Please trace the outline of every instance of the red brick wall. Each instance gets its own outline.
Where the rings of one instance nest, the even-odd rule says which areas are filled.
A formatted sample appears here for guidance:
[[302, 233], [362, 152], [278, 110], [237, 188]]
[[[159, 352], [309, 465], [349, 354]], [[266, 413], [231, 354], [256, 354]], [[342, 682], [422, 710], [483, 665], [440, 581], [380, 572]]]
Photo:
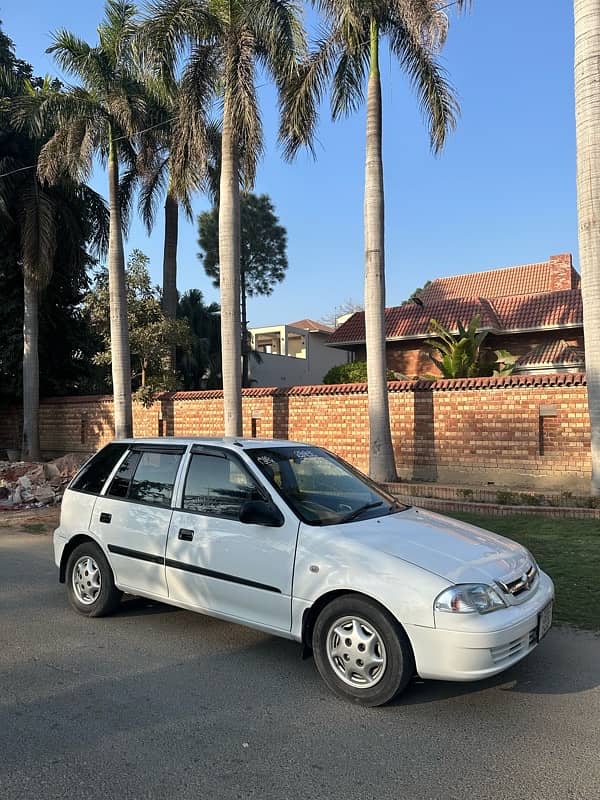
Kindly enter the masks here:
[[[590, 472], [590, 436], [585, 376], [579, 373], [562, 375], [516, 376], [499, 379], [488, 378], [389, 383], [389, 397], [393, 440], [398, 471], [402, 478], [445, 482], [550, 487], [562, 489], [585, 488]], [[366, 386], [358, 384], [337, 386], [306, 386], [287, 389], [244, 389], [243, 404], [244, 436], [286, 438], [322, 444], [366, 471], [368, 467], [368, 427]], [[41, 443], [45, 453], [94, 450], [112, 438], [112, 407], [110, 397], [46, 399], [41, 406]], [[213, 391], [166, 394], [148, 409], [134, 404], [134, 427], [136, 436], [222, 436], [222, 393]], [[0, 446], [15, 446], [18, 441], [18, 421], [15, 412], [7, 408], [0, 416]]]

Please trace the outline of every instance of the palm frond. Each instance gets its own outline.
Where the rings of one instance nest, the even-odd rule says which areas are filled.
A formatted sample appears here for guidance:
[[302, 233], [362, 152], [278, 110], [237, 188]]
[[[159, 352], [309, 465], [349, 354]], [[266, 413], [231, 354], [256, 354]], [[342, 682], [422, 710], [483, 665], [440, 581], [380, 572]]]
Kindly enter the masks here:
[[355, 112], [360, 106], [364, 99], [364, 86], [369, 64], [369, 58], [368, 51], [364, 47], [353, 53], [344, 50], [340, 53], [332, 84], [332, 113], [333, 119]]
[[443, 147], [448, 133], [455, 128], [460, 109], [452, 87], [447, 79], [445, 71], [438, 63], [431, 48], [416, 35], [401, 24], [387, 24], [381, 30], [388, 35], [391, 49], [398, 59], [417, 95], [419, 106], [428, 126], [432, 151], [437, 155]]
[[44, 289], [49, 283], [52, 272], [57, 240], [56, 211], [51, 195], [42, 189], [35, 178], [29, 179], [21, 191], [21, 207], [19, 217], [21, 238], [22, 266], [24, 273], [31, 283], [39, 290]]
[[335, 35], [324, 35], [317, 43], [316, 49], [298, 66], [280, 95], [281, 110], [279, 140], [283, 147], [285, 159], [291, 160], [302, 146], [307, 146], [314, 156], [314, 140], [318, 119], [319, 106], [328, 90], [334, 62], [339, 53], [338, 44]]
[[206, 3], [202, 3], [197, 0], [155, 0], [148, 4], [139, 32], [139, 46], [149, 64], [153, 66], [164, 78], [168, 77], [175, 83], [179, 63], [190, 45], [205, 41], [219, 26], [218, 18], [209, 11]]
[[105, 200], [102, 196], [87, 185], [83, 184], [78, 187], [77, 194], [82, 200], [89, 213], [91, 220], [91, 225], [93, 233], [91, 241], [92, 248], [101, 257], [105, 256], [108, 250], [110, 221], [109, 209]]
[[263, 148], [262, 124], [255, 83], [255, 56], [256, 40], [249, 27], [237, 31], [237, 36], [227, 49], [224, 67], [224, 91], [229, 94], [229, 105], [232, 125], [237, 134], [241, 171], [245, 180], [245, 188], [251, 188], [254, 183], [257, 164], [262, 154]]

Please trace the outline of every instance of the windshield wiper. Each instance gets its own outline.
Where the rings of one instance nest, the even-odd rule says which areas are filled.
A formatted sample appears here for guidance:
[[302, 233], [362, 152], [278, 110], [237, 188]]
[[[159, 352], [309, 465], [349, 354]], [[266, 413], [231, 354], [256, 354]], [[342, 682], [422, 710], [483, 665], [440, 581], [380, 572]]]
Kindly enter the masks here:
[[363, 505], [345, 515], [340, 521], [340, 523], [345, 523], [353, 520], [365, 511], [383, 505], [383, 501], [373, 501], [375, 502], [370, 502]]

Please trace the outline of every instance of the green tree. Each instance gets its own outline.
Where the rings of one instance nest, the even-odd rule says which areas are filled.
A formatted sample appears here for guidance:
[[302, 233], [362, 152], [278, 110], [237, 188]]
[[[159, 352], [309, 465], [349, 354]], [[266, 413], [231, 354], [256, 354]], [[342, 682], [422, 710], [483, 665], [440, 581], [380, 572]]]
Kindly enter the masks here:
[[[241, 345], [242, 359], [242, 386], [249, 386], [248, 370], [250, 352], [247, 321], [247, 297], [259, 295], [266, 296], [272, 294], [275, 284], [283, 280], [288, 266], [287, 253], [287, 234], [285, 228], [280, 225], [270, 198], [264, 194], [259, 196], [245, 191], [240, 198], [241, 235], [240, 240], [240, 298], [242, 341]], [[199, 235], [198, 242], [202, 251], [199, 256], [203, 263], [206, 274], [213, 279], [213, 283], [217, 288], [220, 284], [219, 241], [218, 230], [218, 209], [215, 205], [212, 210], [201, 214], [198, 219]]]
[[[157, 392], [177, 388], [171, 367], [167, 360], [172, 349], [177, 347], [187, 350], [190, 346], [190, 329], [185, 319], [175, 320], [167, 318], [161, 308], [160, 290], [152, 285], [148, 269], [149, 259], [140, 250], [134, 250], [128, 261], [125, 278], [131, 355], [130, 384], [136, 391], [136, 399], [146, 404], [151, 403]], [[108, 323], [110, 299], [109, 275], [107, 269], [103, 268], [97, 272], [92, 291], [85, 297], [85, 306], [92, 324], [105, 346], [105, 350], [97, 354], [94, 359], [97, 364], [108, 366], [111, 362], [111, 331]]]
[[600, 201], [600, 130], [598, 124], [598, 111], [600, 104], [600, 0], [574, 0], [575, 36], [574, 70], [577, 165], [577, 198], [579, 249], [583, 306], [586, 377], [591, 431], [591, 458], [592, 464], [591, 491], [594, 496], [600, 495], [600, 219], [597, 214]]
[[0, 173], [5, 173], [0, 182], [0, 214], [4, 219], [4, 234], [11, 244], [23, 274], [23, 428], [22, 457], [27, 460], [40, 460], [39, 427], [39, 341], [40, 299], [50, 283], [60, 242], [73, 260], [75, 270], [86, 256], [82, 245], [91, 235], [88, 212], [93, 216], [94, 244], [99, 251], [105, 246], [107, 234], [107, 213], [103, 200], [85, 184], [59, 173], [51, 184], [40, 175], [41, 151], [56, 130], [46, 108], [62, 97], [56, 82], [48, 78], [35, 82], [22, 76], [24, 70], [21, 62], [16, 61], [16, 69], [4, 68], [0, 71], [1, 122], [0, 141], [3, 150], [0, 159]]
[[[287, 139], [287, 153], [291, 157], [314, 131], [317, 119], [317, 110], [327, 88], [331, 83], [331, 106], [334, 119], [354, 111], [363, 103], [366, 82], [366, 144], [364, 210], [365, 252], [365, 318], [369, 392], [370, 474], [377, 481], [393, 481], [396, 476], [390, 426], [386, 376], [384, 227], [384, 194], [382, 148], [382, 101], [379, 65], [380, 40], [386, 39], [391, 52], [407, 75], [428, 123], [432, 149], [437, 153], [442, 149], [448, 132], [455, 126], [458, 105], [435, 54], [446, 39], [447, 19], [437, 0], [422, 0], [382, 2], [378, 0], [313, 0], [326, 22], [326, 31], [318, 49], [305, 64], [297, 80], [291, 83], [281, 132]], [[458, 0], [453, 5], [460, 9], [468, 5], [468, 0]]]
[[442, 324], [433, 318], [430, 323], [430, 331], [435, 337], [424, 342], [440, 355], [439, 359], [430, 353], [431, 360], [441, 372], [444, 378], [455, 378], [476, 377], [482, 374], [482, 350], [481, 346], [487, 335], [487, 331], [479, 331], [481, 320], [480, 316], [475, 316], [466, 327], [459, 321], [457, 325], [459, 334], [454, 334]]
[[225, 434], [236, 436], [242, 434], [241, 391], [240, 258], [240, 175], [244, 180], [246, 188], [252, 188], [258, 160], [262, 152], [263, 136], [256, 84], [257, 68], [272, 79], [281, 92], [293, 73], [298, 56], [304, 52], [304, 37], [297, 3], [291, 0], [160, 0], [150, 5], [146, 24], [148, 38], [156, 55], [161, 58], [164, 69], [175, 73], [182, 52], [187, 52], [187, 70], [193, 71], [196, 64], [204, 63], [206, 47], [213, 54], [222, 109], [221, 163], [219, 191], [219, 246], [221, 301], [222, 361]]
[[177, 364], [184, 390], [222, 388], [221, 369], [220, 310], [217, 303], [205, 305], [201, 291], [193, 288], [182, 295], [179, 301], [177, 314], [178, 318], [187, 322], [191, 332], [191, 343], [189, 349], [179, 350], [177, 354]]
[[128, 333], [123, 238], [123, 218], [119, 192], [121, 161], [131, 170], [135, 167], [136, 155], [130, 139], [142, 129], [147, 116], [147, 93], [140, 80], [135, 45], [137, 17], [135, 5], [123, 0], [107, 0], [103, 20], [98, 28], [98, 44], [92, 46], [65, 30], [58, 30], [48, 51], [53, 53], [62, 69], [82, 82], [53, 106], [59, 128], [42, 151], [39, 173], [52, 183], [64, 169], [76, 179], [91, 174], [94, 156], [98, 155], [107, 164], [110, 219], [110, 234], [108, 252], [108, 271], [110, 291], [110, 333], [112, 380], [114, 400], [115, 435], [119, 438], [132, 436], [132, 421], [129, 337]]

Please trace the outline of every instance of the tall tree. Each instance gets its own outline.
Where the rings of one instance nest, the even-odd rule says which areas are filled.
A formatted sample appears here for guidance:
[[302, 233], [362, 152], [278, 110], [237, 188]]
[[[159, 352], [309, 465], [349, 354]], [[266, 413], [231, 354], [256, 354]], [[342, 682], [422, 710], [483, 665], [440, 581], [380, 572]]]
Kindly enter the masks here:
[[240, 257], [240, 175], [244, 176], [246, 188], [252, 187], [263, 140], [255, 74], [258, 66], [271, 77], [281, 92], [293, 73], [298, 56], [304, 51], [304, 37], [297, 3], [291, 0], [162, 0], [149, 6], [147, 27], [153, 49], [175, 73], [182, 52], [187, 56], [185, 73], [195, 69], [199, 59], [204, 59], [206, 46], [210, 48], [218, 69], [217, 84], [220, 89], [223, 113], [222, 120], [219, 233], [219, 247], [221, 274], [221, 320], [225, 434], [235, 436], [242, 434], [241, 393]]
[[[428, 122], [432, 150], [436, 153], [443, 147], [447, 134], [455, 125], [458, 107], [452, 91], [436, 58], [436, 52], [445, 40], [448, 19], [442, 10], [449, 4], [432, 0], [312, 0], [326, 20], [326, 34], [290, 89], [283, 119], [282, 136], [287, 142], [287, 153], [290, 157], [314, 130], [317, 119], [317, 107], [331, 83], [331, 106], [333, 119], [354, 111], [363, 103], [366, 83], [366, 137], [364, 215], [365, 261], [365, 311], [370, 441], [369, 471], [374, 480], [395, 481], [396, 475], [390, 425], [386, 376], [385, 303], [384, 191], [382, 149], [382, 105], [379, 50], [381, 40], [386, 38], [391, 55], [395, 56], [417, 94], [420, 106]], [[469, 5], [469, 0], [458, 0], [454, 4], [459, 10]]]
[[600, 202], [600, 129], [598, 122], [600, 111], [600, 0], [574, 0], [575, 28], [575, 105], [577, 161], [577, 193], [579, 232], [579, 250], [583, 304], [585, 355], [588, 401], [591, 430], [591, 456], [592, 462], [591, 493], [596, 496], [600, 495], [600, 220], [598, 213]]
[[[149, 96], [153, 98], [148, 115], [148, 130], [141, 136], [137, 167], [126, 179], [140, 179], [139, 203], [141, 216], [149, 232], [153, 227], [159, 202], [164, 199], [164, 227], [162, 307], [168, 319], [176, 319], [178, 301], [177, 284], [177, 262], [179, 211], [182, 207], [189, 221], [193, 219], [191, 200], [194, 191], [205, 191], [214, 202], [218, 192], [215, 177], [220, 137], [218, 126], [207, 118], [207, 109], [214, 94], [215, 69], [210, 57], [210, 50], [206, 49], [204, 62], [192, 73], [187, 73], [180, 81], [166, 81], [144, 73]], [[141, 47], [145, 47], [145, 32], [142, 25], [140, 37]], [[175, 369], [175, 354], [171, 353], [169, 359], [171, 368]]]
[[178, 369], [185, 389], [207, 389], [222, 388], [221, 371], [221, 354], [219, 306], [215, 303], [205, 304], [202, 293], [195, 288], [183, 293], [178, 305], [178, 318], [186, 320], [190, 327], [192, 340], [190, 349], [178, 352]]
[[58, 130], [41, 152], [39, 173], [44, 178], [53, 182], [62, 169], [78, 180], [90, 174], [94, 156], [98, 154], [107, 165], [110, 224], [108, 259], [110, 294], [110, 320], [115, 432], [117, 438], [132, 436], [132, 404], [123, 240], [123, 218], [119, 194], [120, 163], [124, 162], [131, 169], [136, 163], [136, 154], [130, 139], [143, 128], [147, 113], [146, 92], [139, 79], [134, 43], [137, 32], [136, 7], [125, 0], [107, 0], [103, 20], [98, 29], [98, 43], [94, 47], [65, 30], [57, 32], [48, 51], [53, 53], [61, 67], [81, 81], [81, 85], [72, 89], [55, 107]]
[[[161, 308], [159, 287], [152, 286], [149, 271], [149, 258], [136, 248], [129, 256], [126, 271], [126, 283], [129, 333], [131, 346], [131, 363], [130, 374], [133, 387], [136, 391], [135, 399], [145, 404], [152, 403], [157, 392], [177, 388], [172, 368], [166, 365], [166, 357], [176, 346], [188, 351], [191, 343], [190, 328], [185, 319], [168, 319]], [[108, 274], [105, 268], [97, 270], [92, 291], [85, 297], [85, 306], [93, 327], [103, 342], [105, 349], [95, 355], [95, 363], [109, 366], [111, 357], [110, 342], [110, 329], [107, 323], [110, 298]]]
[[60, 96], [56, 82], [48, 78], [34, 83], [28, 78], [23, 79], [19, 73], [4, 69], [0, 75], [0, 90], [3, 97], [2, 118], [3, 155], [0, 159], [0, 173], [6, 173], [0, 183], [0, 214], [18, 242], [18, 256], [23, 276], [23, 426], [22, 457], [26, 460], [40, 460], [39, 421], [39, 317], [40, 296], [50, 283], [57, 253], [59, 236], [71, 246], [71, 254], [76, 264], [81, 255], [80, 245], [86, 237], [85, 213], [81, 214], [82, 203], [94, 213], [95, 241], [98, 248], [104, 246], [107, 230], [106, 208], [101, 198], [85, 185], [60, 174], [51, 185], [39, 176], [35, 166], [39, 164], [41, 150], [54, 132], [53, 123], [46, 109]]
[[[275, 284], [283, 280], [288, 266], [287, 253], [287, 232], [280, 223], [270, 198], [264, 194], [259, 196], [245, 191], [241, 196], [240, 211], [241, 228], [240, 251], [240, 293], [242, 344], [242, 386], [247, 387], [249, 383], [249, 361], [250, 349], [248, 337], [247, 310], [247, 296], [266, 296], [272, 294]], [[215, 286], [220, 286], [220, 272], [218, 230], [218, 207], [214, 206], [212, 210], [201, 214], [198, 219], [200, 254], [207, 275], [212, 278]]]

